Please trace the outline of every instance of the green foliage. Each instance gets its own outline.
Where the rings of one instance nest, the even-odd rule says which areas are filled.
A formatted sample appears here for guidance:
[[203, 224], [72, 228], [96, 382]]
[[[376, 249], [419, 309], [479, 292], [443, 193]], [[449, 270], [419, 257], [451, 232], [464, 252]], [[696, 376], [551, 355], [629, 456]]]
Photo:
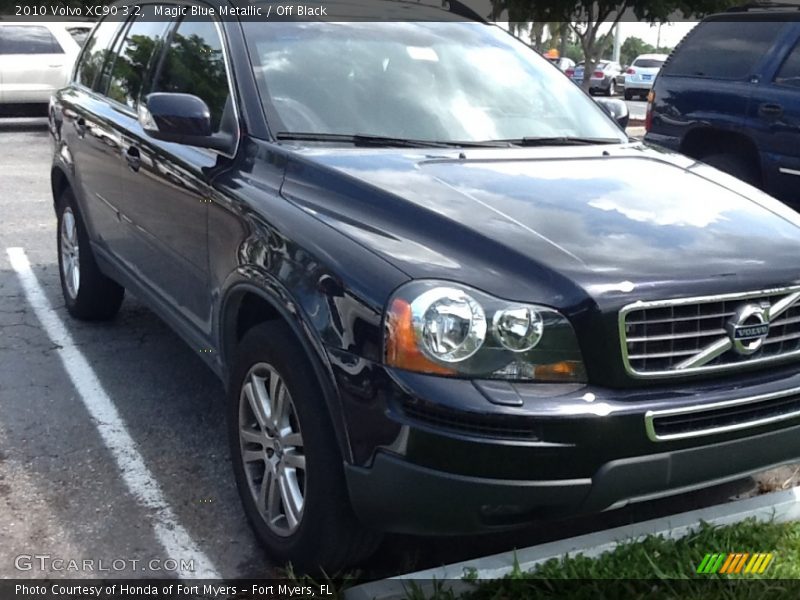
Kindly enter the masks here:
[[620, 55], [620, 62], [625, 65], [629, 65], [634, 61], [636, 57], [642, 54], [670, 54], [673, 48], [663, 46], [658, 48], [635, 36], [631, 36], [626, 39], [621, 46]]

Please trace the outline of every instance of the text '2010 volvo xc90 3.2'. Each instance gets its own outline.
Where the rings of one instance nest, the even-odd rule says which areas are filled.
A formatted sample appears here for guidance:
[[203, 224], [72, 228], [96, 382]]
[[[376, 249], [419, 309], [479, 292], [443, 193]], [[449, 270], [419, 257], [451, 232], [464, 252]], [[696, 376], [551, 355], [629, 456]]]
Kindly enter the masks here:
[[150, 4], [140, 9], [152, 18], [102, 20], [87, 43], [71, 82], [54, 100], [55, 158], [52, 171], [63, 294], [70, 314], [83, 319], [111, 318], [129, 288], [184, 337], [226, 384], [231, 453], [245, 513], [272, 555], [307, 569], [335, 569], [369, 555], [382, 532], [446, 534], [494, 531], [549, 517], [588, 512], [720, 481], [800, 458], [800, 217], [774, 199], [704, 164], [632, 141], [596, 103], [544, 59], [496, 26], [437, 8], [378, 0], [368, 6], [385, 17], [364, 23], [336, 17], [337, 2], [326, 3], [331, 22], [157, 19]]

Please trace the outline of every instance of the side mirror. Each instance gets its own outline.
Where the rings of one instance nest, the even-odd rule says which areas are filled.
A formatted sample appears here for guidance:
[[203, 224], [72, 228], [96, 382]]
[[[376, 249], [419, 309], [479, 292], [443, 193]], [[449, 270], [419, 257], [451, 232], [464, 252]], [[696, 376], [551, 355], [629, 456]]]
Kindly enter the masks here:
[[595, 98], [595, 100], [619, 125], [623, 130], [627, 127], [630, 117], [628, 106], [623, 100], [612, 98]]
[[139, 108], [138, 120], [147, 135], [157, 140], [223, 151], [230, 150], [232, 143], [231, 136], [224, 134], [213, 134], [210, 111], [205, 102], [197, 96], [180, 93], [152, 93], [147, 96], [144, 103]]

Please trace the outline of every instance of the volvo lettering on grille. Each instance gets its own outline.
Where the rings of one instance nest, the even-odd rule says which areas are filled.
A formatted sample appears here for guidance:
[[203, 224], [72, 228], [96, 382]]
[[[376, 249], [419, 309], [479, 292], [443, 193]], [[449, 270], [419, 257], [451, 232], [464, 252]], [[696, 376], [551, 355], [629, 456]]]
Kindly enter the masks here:
[[735, 352], [741, 355], [751, 355], [760, 349], [769, 333], [770, 327], [767, 314], [768, 309], [756, 304], [747, 304], [738, 309], [731, 320], [727, 324], [727, 330]]

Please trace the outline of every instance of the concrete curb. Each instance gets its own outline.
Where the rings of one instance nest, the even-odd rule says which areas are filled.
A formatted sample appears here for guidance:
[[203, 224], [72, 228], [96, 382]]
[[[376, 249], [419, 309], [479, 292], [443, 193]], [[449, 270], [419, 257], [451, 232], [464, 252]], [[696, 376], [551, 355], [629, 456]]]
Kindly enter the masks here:
[[462, 581], [465, 573], [474, 571], [479, 579], [495, 579], [504, 577], [512, 570], [515, 559], [523, 571], [527, 571], [551, 559], [580, 553], [588, 557], [595, 557], [612, 550], [621, 542], [636, 541], [650, 535], [660, 535], [669, 539], [679, 539], [700, 527], [700, 521], [715, 525], [729, 525], [751, 517], [761, 521], [773, 521], [782, 522], [800, 520], [800, 486], [790, 489], [615, 528], [517, 550], [412, 573], [356, 586], [345, 591], [346, 600], [393, 600], [406, 598], [412, 585], [425, 594], [433, 593], [435, 583], [456, 593], [469, 588], [469, 584]]

